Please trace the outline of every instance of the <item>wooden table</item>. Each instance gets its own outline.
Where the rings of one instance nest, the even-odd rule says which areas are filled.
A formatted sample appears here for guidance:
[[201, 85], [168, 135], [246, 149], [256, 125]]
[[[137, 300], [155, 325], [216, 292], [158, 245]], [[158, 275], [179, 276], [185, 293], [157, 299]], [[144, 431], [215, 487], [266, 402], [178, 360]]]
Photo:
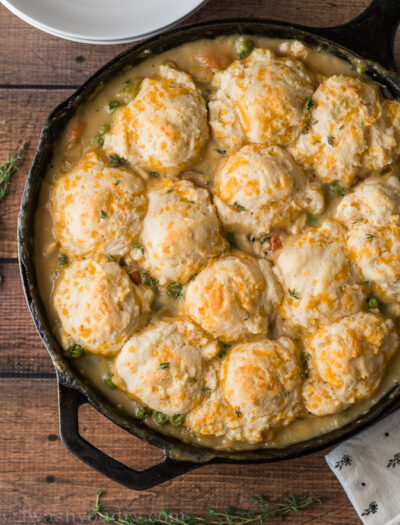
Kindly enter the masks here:
[[[0, 205], [0, 271], [4, 278], [0, 288], [0, 415], [2, 422], [0, 437], [0, 522], [11, 524], [48, 523], [87, 523], [97, 487], [106, 490], [104, 501], [108, 510], [155, 513], [166, 507], [172, 510], [199, 513], [206, 511], [209, 505], [219, 508], [229, 505], [248, 506], [250, 495], [261, 494], [273, 498], [295, 493], [312, 492], [323, 497], [323, 507], [310, 508], [301, 516], [291, 518], [290, 523], [343, 524], [349, 525], [359, 523], [357, 516], [341, 487], [325, 462], [323, 452], [303, 458], [271, 465], [236, 466], [232, 465], [206, 466], [148, 491], [140, 492], [129, 491], [103, 477], [79, 461], [64, 448], [58, 436], [57, 390], [53, 366], [29, 316], [20, 283], [17, 261], [16, 228], [19, 205], [27, 173], [36, 148], [41, 127], [50, 111], [102, 65], [129, 46], [94, 46], [60, 40], [30, 27], [0, 6], [0, 162], [22, 142], [30, 142], [21, 171], [13, 177], [9, 194]], [[367, 0], [330, 0], [212, 0], [187, 22], [239, 16], [265, 17], [318, 26], [339, 24], [355, 16], [368, 4]], [[116, 427], [93, 409], [85, 406], [80, 415], [82, 433], [98, 447], [129, 465], [142, 468], [158, 462], [162, 455], [159, 450], [145, 444]], [[396, 46], [397, 56], [400, 52], [399, 41]]]

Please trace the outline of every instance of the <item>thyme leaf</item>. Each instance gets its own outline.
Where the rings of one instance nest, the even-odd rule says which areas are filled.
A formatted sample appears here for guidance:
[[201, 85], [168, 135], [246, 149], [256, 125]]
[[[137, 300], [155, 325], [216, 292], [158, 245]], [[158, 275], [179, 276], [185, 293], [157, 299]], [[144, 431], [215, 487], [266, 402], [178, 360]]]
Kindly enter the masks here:
[[95, 504], [90, 518], [101, 520], [105, 523], [114, 523], [120, 525], [238, 525], [251, 525], [257, 523], [261, 524], [266, 520], [278, 517], [284, 518], [290, 515], [297, 515], [309, 506], [317, 504], [322, 507], [322, 500], [311, 493], [304, 495], [293, 495], [277, 500], [269, 500], [261, 496], [251, 497], [250, 501], [258, 507], [254, 510], [250, 510], [231, 506], [220, 511], [214, 508], [210, 507], [206, 515], [202, 516], [184, 513], [174, 513], [166, 509], [162, 510], [158, 516], [153, 515], [115, 514], [104, 512], [100, 501], [103, 491], [98, 489]]

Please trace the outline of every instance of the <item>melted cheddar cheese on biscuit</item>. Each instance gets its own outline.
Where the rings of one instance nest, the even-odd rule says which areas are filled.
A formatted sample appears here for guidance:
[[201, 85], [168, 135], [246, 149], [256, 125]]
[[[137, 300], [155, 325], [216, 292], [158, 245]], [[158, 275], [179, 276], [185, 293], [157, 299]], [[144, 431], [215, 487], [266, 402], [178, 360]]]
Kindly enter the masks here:
[[168, 65], [160, 65], [157, 77], [145, 78], [141, 83], [139, 91], [135, 98], [125, 105], [115, 111], [111, 131], [104, 136], [104, 147], [109, 154], [114, 153], [125, 159], [133, 166], [138, 165], [143, 168], [173, 175], [178, 173], [192, 163], [205, 144], [208, 138], [207, 110], [205, 102], [190, 76]]
[[270, 232], [273, 228], [292, 227], [300, 215], [306, 211], [316, 215], [320, 214], [324, 207], [324, 199], [321, 189], [310, 183], [302, 169], [296, 165], [290, 154], [280, 147], [272, 146], [268, 147], [252, 145], [245, 146], [228, 157], [227, 161], [217, 173], [213, 191], [215, 204], [222, 223], [228, 230], [250, 234], [257, 236]]
[[372, 396], [380, 384], [388, 362], [398, 349], [399, 345], [399, 338], [392, 319], [385, 319], [380, 315], [360, 312], [327, 325], [323, 327], [306, 339], [305, 347], [310, 357], [308, 364], [309, 368], [309, 377], [304, 384], [303, 393], [304, 402], [308, 411], [319, 416], [338, 412], [355, 403]]
[[239, 252], [211, 262], [188, 284], [185, 296], [184, 311], [205, 330], [212, 335], [225, 341], [233, 341], [254, 334], [266, 333], [268, 329], [269, 318], [273, 316], [273, 310], [280, 301], [281, 293], [279, 286], [268, 261], [254, 258]]
[[357, 78], [340, 75], [334, 75], [323, 81], [312, 97], [311, 119], [307, 132], [301, 135], [296, 143], [290, 150], [295, 159], [307, 168], [312, 168], [322, 181], [329, 183], [337, 180], [344, 186], [350, 186], [357, 176], [364, 176], [375, 170], [379, 170], [395, 161], [399, 156], [398, 140], [400, 127], [395, 128], [394, 123], [398, 121], [392, 114], [397, 103], [392, 102], [392, 111], [388, 102], [384, 101], [376, 85]]
[[148, 321], [153, 294], [149, 288], [134, 285], [124, 270], [116, 262], [97, 262], [93, 260], [73, 261], [64, 268], [55, 284], [52, 300], [54, 309], [59, 322], [59, 336], [63, 349], [68, 350], [73, 344], [80, 344], [85, 350], [102, 355], [113, 355], [120, 350], [125, 342], [134, 332], [142, 327]]
[[362, 273], [363, 278], [380, 298], [386, 303], [395, 303], [400, 307], [400, 181], [396, 176], [380, 177], [381, 178], [372, 177], [366, 180], [354, 189], [354, 192], [344, 197], [336, 210], [336, 218], [348, 226], [347, 245], [352, 259]]
[[141, 332], [133, 336], [124, 346], [121, 352], [115, 360], [113, 382], [132, 397], [154, 410], [162, 412], [169, 416], [180, 414], [185, 414], [199, 403], [203, 395], [203, 375], [206, 361], [215, 355], [218, 350], [217, 342], [212, 340], [198, 327], [189, 320], [184, 318], [179, 319], [165, 318], [148, 327]]
[[359, 311], [364, 303], [365, 299], [365, 291], [361, 283], [363, 279], [351, 262], [344, 242], [345, 230], [341, 225], [333, 221], [324, 221], [319, 228], [311, 228], [301, 235], [293, 237], [282, 249], [277, 259], [275, 269], [284, 290], [284, 299], [280, 310], [280, 314], [289, 327], [299, 331], [309, 330], [319, 325]]
[[215, 257], [227, 249], [227, 243], [220, 234], [220, 228], [215, 209], [210, 200], [209, 194], [207, 190], [194, 186], [191, 182], [184, 180], [175, 181], [168, 178], [164, 178], [148, 192], [148, 210], [143, 222], [143, 227], [141, 237], [144, 250], [143, 266], [164, 285], [167, 281], [179, 281], [183, 284], [202, 268], [210, 258]]
[[74, 169], [57, 180], [52, 191], [52, 207], [54, 223], [54, 233], [61, 246], [62, 250], [69, 255], [81, 256], [83, 255], [108, 254], [120, 256], [125, 255], [131, 250], [131, 242], [135, 240], [139, 232], [146, 207], [146, 199], [144, 195], [144, 184], [140, 178], [127, 170], [108, 167], [103, 162], [95, 153], [90, 152], [85, 155]]
[[216, 372], [218, 379], [216, 385], [198, 407], [188, 414], [186, 424], [198, 435], [224, 436], [231, 440], [242, 440], [258, 444], [266, 433], [270, 435], [277, 429], [291, 422], [301, 411], [301, 379], [300, 352], [294, 341], [288, 338], [280, 338], [276, 340], [261, 339], [239, 344], [232, 348], [222, 362], [220, 370]]
[[213, 86], [215, 90], [209, 103], [210, 123], [217, 141], [229, 151], [239, 148], [244, 142], [279, 144], [287, 144], [299, 135], [307, 117], [305, 107], [305, 99], [312, 96], [315, 86], [314, 77], [306, 68], [301, 60], [293, 57], [278, 57], [271, 49], [254, 49], [248, 58], [234, 61], [228, 68], [214, 75]]

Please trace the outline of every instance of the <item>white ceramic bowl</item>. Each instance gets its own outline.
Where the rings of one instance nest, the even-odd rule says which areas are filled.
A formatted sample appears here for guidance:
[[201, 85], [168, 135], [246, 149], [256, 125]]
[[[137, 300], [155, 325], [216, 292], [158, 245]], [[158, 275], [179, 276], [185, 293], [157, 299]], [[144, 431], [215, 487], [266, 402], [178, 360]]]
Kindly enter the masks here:
[[175, 25], [190, 15], [209, 0], [58, 0], [0, 0], [10, 11], [29, 24], [43, 31], [58, 37], [79, 42], [95, 44], [115, 44], [131, 42], [155, 35]]

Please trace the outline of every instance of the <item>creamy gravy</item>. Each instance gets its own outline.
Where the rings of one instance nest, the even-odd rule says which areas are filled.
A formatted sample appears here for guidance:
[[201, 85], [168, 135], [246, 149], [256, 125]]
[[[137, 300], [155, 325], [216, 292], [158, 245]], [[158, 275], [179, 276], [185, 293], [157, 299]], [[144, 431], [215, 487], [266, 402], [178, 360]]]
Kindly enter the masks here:
[[[224, 52], [234, 59], [237, 55], [236, 44], [238, 35], [229, 37], [221, 37], [214, 40], [201, 40], [186, 44], [156, 56], [149, 56], [134, 68], [127, 68], [94, 95], [92, 99], [83, 105], [69, 123], [62, 137], [54, 149], [53, 159], [42, 185], [35, 225], [35, 237], [34, 256], [40, 293], [49, 314], [50, 321], [54, 323], [51, 301], [53, 286], [59, 270], [57, 242], [53, 235], [53, 226], [50, 205], [50, 193], [55, 180], [64, 173], [70, 170], [83, 154], [93, 147], [93, 137], [97, 135], [99, 127], [105, 124], [111, 124], [112, 116], [107, 110], [107, 103], [111, 100], [122, 100], [119, 94], [124, 82], [130, 78], [156, 75], [158, 65], [172, 60], [178, 68], [191, 73], [197, 82], [205, 89], [211, 78], [211, 73], [199, 65], [196, 55], [205, 46], [216, 53]], [[175, 435], [184, 441], [217, 449], [247, 449], [271, 446], [283, 447], [325, 433], [342, 426], [368, 410], [376, 402], [394, 385], [400, 382], [400, 354], [390, 365], [383, 382], [373, 398], [335, 415], [318, 417], [310, 415], [299, 419], [277, 432], [273, 440], [255, 445], [229, 441], [223, 438], [198, 437], [186, 428], [176, 427], [169, 424], [159, 425], [148, 417], [146, 423], [163, 433]], [[105, 385], [103, 379], [111, 370], [112, 360], [86, 353], [76, 364], [83, 375], [118, 406], [134, 416], [139, 404], [119, 389], [111, 390]], [[311, 70], [321, 75], [344, 74], [356, 75], [354, 69], [348, 64], [322, 51], [310, 51], [306, 57], [300, 56]], [[195, 173], [193, 181], [200, 185], [212, 184], [212, 176], [221, 160], [221, 155], [216, 152], [217, 145], [211, 143], [202, 158], [190, 169]], [[157, 301], [153, 318], [175, 314], [178, 302], [163, 295]], [[269, 47], [281, 55], [291, 54], [287, 50], [280, 52], [283, 40], [251, 37], [257, 47]], [[69, 131], [80, 123], [86, 124], [80, 138], [72, 147], [69, 142]], [[257, 250], [244, 239], [239, 239], [241, 249], [257, 254]], [[333, 199], [324, 215], [329, 216], [337, 201]]]

